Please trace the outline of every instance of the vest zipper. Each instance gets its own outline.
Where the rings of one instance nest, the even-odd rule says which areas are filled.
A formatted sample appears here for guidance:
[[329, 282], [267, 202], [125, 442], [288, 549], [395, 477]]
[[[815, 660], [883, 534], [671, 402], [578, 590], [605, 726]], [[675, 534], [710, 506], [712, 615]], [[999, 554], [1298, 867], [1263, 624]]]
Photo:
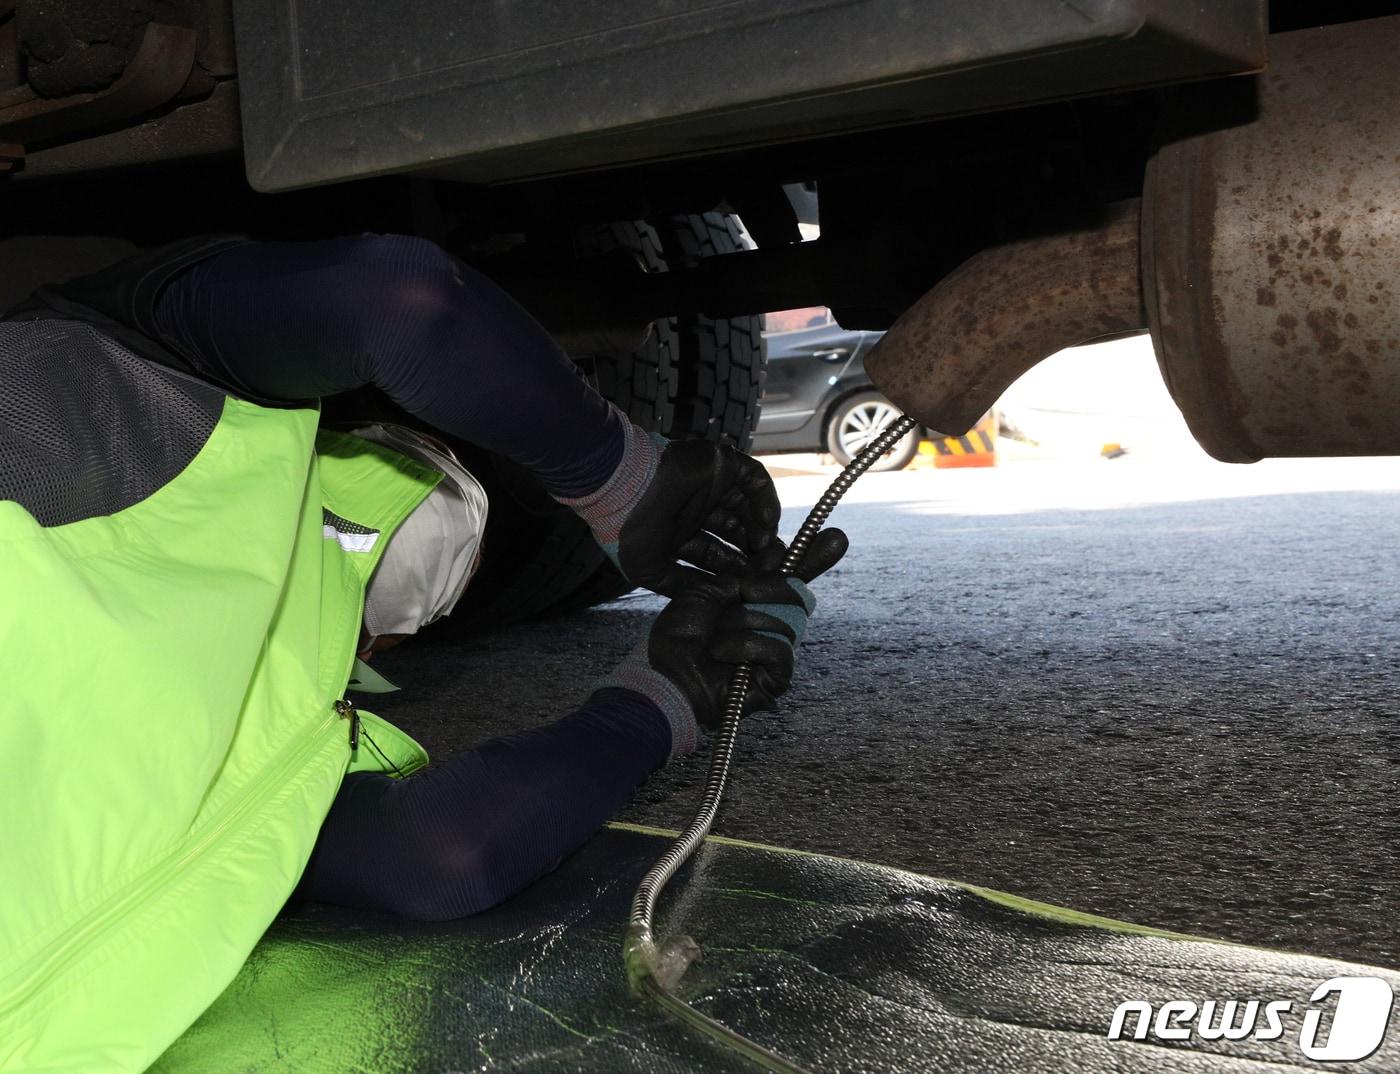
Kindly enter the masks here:
[[349, 720], [349, 743], [352, 753], [358, 749], [361, 722], [359, 712], [348, 699], [340, 699], [334, 702], [334, 708], [338, 715]]
[[[112, 904], [97, 908], [84, 919], [51, 941], [47, 950], [27, 961], [42, 963], [17, 983], [9, 984], [21, 970], [0, 979], [0, 1018], [6, 1017], [22, 1002], [28, 992], [41, 988], [65, 968], [75, 955], [92, 943], [126, 916], [150, 894], [161, 887], [171, 875], [185, 868], [223, 841], [233, 826], [263, 801], [268, 784], [283, 785], [293, 770], [301, 768], [324, 744], [324, 736], [342, 715], [337, 701], [334, 714], [326, 716], [315, 728], [305, 731], [277, 765], [263, 770], [237, 800], [228, 804], [196, 844], [159, 862]], [[358, 716], [356, 712], [351, 726], [358, 737]]]

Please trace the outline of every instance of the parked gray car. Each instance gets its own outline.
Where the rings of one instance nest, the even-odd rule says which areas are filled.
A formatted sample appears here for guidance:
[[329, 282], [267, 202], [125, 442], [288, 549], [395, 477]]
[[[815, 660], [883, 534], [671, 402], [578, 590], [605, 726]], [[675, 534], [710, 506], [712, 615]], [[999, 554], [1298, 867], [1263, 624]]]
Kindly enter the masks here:
[[[875, 389], [862, 363], [882, 332], [843, 329], [826, 307], [810, 307], [767, 314], [764, 336], [767, 353], [767, 377], [752, 449], [754, 453], [826, 452], [844, 466], [899, 416], [897, 409]], [[916, 455], [921, 432], [914, 430], [897, 443], [872, 469], [889, 470], [904, 468]]]

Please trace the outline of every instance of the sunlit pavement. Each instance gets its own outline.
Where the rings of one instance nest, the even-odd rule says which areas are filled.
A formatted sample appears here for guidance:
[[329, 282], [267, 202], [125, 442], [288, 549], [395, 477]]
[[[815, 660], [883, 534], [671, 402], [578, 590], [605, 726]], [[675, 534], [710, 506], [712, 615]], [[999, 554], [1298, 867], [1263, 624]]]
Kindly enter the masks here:
[[[1009, 514], [1057, 509], [1088, 510], [1258, 496], [1350, 491], [1367, 492], [1400, 491], [1400, 459], [1385, 458], [1265, 460], [1251, 465], [1222, 464], [1197, 451], [1178, 454], [1126, 455], [1117, 459], [1038, 457], [1032, 449], [1014, 448], [1012, 457], [992, 467], [948, 470], [921, 468], [865, 474], [844, 498], [842, 503], [898, 503], [908, 512], [928, 514]], [[824, 455], [770, 455], [759, 458], [774, 476], [784, 505], [790, 508], [814, 503], [841, 468]], [[1004, 440], [998, 454], [1009, 454]]]

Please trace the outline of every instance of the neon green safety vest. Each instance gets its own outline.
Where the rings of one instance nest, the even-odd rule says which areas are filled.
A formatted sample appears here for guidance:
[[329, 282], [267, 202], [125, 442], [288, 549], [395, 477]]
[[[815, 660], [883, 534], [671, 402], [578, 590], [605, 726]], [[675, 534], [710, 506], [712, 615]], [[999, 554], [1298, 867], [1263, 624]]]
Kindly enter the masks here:
[[[44, 528], [18, 503], [0, 499], [0, 732], [11, 764], [0, 785], [0, 1071], [141, 1072], [220, 994], [292, 891], [346, 771], [380, 768], [368, 748], [350, 749], [350, 717], [337, 710], [353, 664], [365, 585], [391, 534], [440, 476], [391, 451], [353, 437], [321, 431], [314, 409], [270, 409], [228, 397], [211, 435], [188, 465], [154, 493], [117, 512]], [[377, 746], [405, 773], [427, 763], [422, 747], [381, 720], [362, 714]]]

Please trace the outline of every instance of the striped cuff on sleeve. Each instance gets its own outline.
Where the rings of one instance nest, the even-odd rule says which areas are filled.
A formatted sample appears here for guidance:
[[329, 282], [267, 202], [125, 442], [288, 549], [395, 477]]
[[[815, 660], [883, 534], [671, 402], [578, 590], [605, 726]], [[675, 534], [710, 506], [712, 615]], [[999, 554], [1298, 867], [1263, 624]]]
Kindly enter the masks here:
[[619, 410], [618, 415], [624, 426], [624, 447], [617, 469], [599, 489], [585, 496], [573, 498], [555, 497], [559, 502], [573, 509], [589, 526], [598, 542], [616, 563], [616, 548], [622, 527], [655, 476], [665, 439], [656, 434], [648, 434], [632, 423]]
[[698, 728], [691, 703], [674, 683], [650, 666], [646, 658], [647, 638], [643, 638], [640, 644], [619, 663], [610, 674], [594, 684], [594, 689], [617, 688], [630, 690], [649, 699], [659, 708], [670, 726], [672, 741], [671, 756], [691, 752], [697, 745]]

